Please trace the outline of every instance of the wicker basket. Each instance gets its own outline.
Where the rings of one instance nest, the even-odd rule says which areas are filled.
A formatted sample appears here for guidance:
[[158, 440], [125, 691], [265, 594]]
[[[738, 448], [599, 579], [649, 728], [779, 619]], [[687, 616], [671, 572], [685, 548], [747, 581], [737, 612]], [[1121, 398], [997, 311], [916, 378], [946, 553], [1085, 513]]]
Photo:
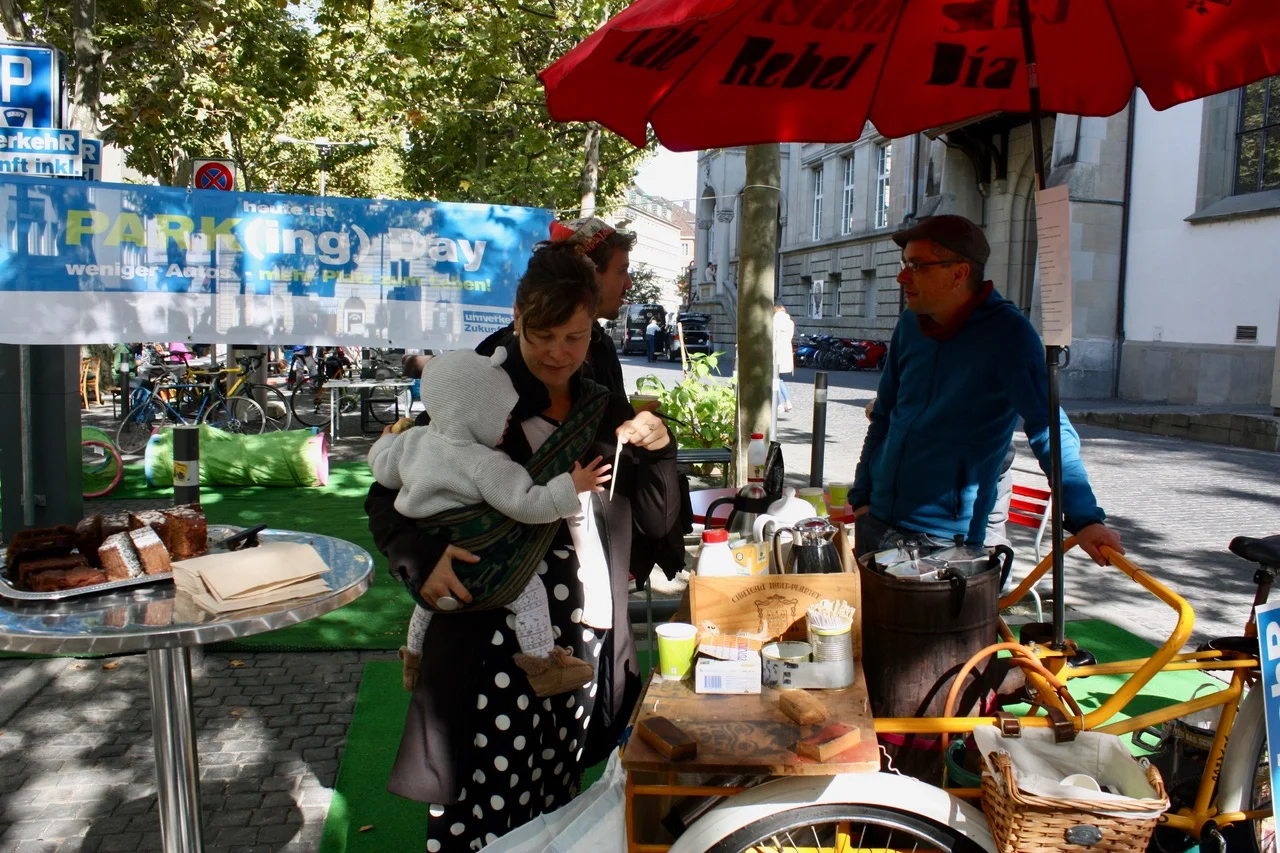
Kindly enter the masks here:
[[[1132, 799], [1119, 803], [1114, 800], [1063, 799], [1031, 795], [1017, 788], [1009, 755], [997, 752], [988, 757], [996, 773], [984, 772], [982, 783], [982, 805], [1000, 853], [1059, 853], [1066, 850], [1082, 853], [1142, 853], [1146, 848], [1161, 813], [1169, 807], [1169, 800], [1159, 772], [1154, 766], [1147, 767], [1147, 778], [1159, 797], [1152, 799]], [[1133, 812], [1133, 817], [1116, 816], [1125, 812]]]

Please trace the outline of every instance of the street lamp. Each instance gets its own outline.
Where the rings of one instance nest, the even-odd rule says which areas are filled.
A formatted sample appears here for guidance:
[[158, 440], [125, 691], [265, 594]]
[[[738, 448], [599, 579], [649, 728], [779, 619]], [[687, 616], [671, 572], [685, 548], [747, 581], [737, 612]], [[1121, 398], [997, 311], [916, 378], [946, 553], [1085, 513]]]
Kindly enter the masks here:
[[366, 138], [355, 141], [342, 142], [331, 140], [326, 137], [320, 137], [313, 139], [300, 139], [284, 134], [278, 134], [273, 139], [278, 143], [309, 145], [316, 147], [319, 156], [320, 168], [320, 178], [319, 195], [322, 197], [326, 195], [326, 172], [329, 153], [334, 148], [350, 146], [358, 146], [364, 148], [372, 146], [372, 141]]

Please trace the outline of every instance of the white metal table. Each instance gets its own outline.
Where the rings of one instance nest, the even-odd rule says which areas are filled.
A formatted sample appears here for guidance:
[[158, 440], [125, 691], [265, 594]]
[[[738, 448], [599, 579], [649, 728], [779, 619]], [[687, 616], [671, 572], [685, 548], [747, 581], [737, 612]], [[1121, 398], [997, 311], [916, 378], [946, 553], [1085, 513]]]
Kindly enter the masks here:
[[[375, 388], [394, 388], [407, 390], [413, 386], [415, 380], [402, 378], [381, 380], [372, 379], [368, 380], [362, 379], [357, 380], [335, 379], [326, 381], [323, 387], [328, 389], [330, 394], [330, 432], [331, 440], [336, 441], [339, 437], [339, 427], [341, 414], [338, 403], [338, 396], [341, 391], [353, 389], [364, 391], [370, 391]], [[361, 399], [361, 415], [363, 419], [363, 408], [368, 401]], [[397, 409], [398, 411], [400, 394], [397, 393]], [[406, 405], [404, 414], [408, 414], [409, 406]]]
[[[146, 651], [162, 842], [164, 853], [199, 853], [203, 850], [198, 761], [191, 690], [190, 648], [201, 645], [237, 639], [299, 623], [344, 606], [362, 595], [370, 586], [373, 560], [367, 551], [347, 541], [317, 534], [267, 529], [258, 536], [263, 541], [281, 541], [311, 544], [330, 568], [324, 577], [333, 591], [318, 596], [216, 615], [200, 610], [169, 581], [112, 592], [52, 601], [0, 598], [0, 650], [23, 653], [56, 654], [109, 654]], [[221, 539], [241, 529], [224, 525], [209, 525], [210, 541]]]

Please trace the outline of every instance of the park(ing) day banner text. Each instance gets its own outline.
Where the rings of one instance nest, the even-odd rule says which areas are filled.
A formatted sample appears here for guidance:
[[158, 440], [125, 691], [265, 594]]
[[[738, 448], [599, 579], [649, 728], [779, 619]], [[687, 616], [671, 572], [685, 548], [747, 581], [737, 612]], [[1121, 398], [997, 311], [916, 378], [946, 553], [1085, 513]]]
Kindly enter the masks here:
[[182, 188], [91, 183], [5, 176], [0, 184], [5, 229], [0, 234], [0, 343], [62, 344], [184, 340], [200, 343], [347, 344], [392, 347], [451, 349], [473, 345], [510, 321], [516, 285], [535, 243], [547, 238], [551, 212], [532, 208], [186, 190]]

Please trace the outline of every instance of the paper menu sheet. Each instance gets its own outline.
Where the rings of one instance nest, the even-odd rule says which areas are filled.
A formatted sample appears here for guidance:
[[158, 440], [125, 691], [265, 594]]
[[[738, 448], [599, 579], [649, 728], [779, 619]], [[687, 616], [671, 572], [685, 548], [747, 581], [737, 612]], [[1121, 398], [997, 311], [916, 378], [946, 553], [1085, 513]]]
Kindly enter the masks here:
[[313, 548], [306, 544], [276, 542], [234, 552], [217, 553], [173, 563], [175, 583], [180, 591], [189, 594], [200, 607], [213, 613], [256, 607], [288, 600], [305, 598], [332, 591], [323, 577], [328, 571], [328, 567]]
[[1037, 195], [1037, 223], [1038, 255], [1042, 316], [1042, 336], [1045, 346], [1071, 346], [1073, 313], [1071, 259], [1071, 231], [1069, 189], [1065, 184], [1039, 191]]

